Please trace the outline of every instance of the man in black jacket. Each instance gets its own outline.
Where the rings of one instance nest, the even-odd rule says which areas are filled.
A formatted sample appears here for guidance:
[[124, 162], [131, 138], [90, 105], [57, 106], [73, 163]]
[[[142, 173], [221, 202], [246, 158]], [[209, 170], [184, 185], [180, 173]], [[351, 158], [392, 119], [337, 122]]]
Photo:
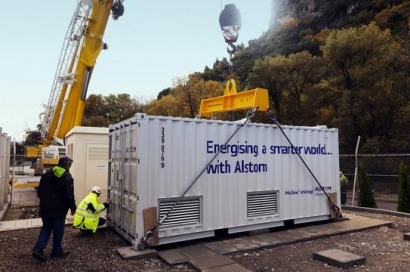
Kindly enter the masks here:
[[73, 179], [69, 171], [73, 161], [70, 157], [60, 157], [58, 164], [42, 175], [37, 191], [37, 195], [40, 199], [39, 212], [43, 224], [36, 244], [32, 251], [32, 256], [40, 260], [45, 261], [44, 248], [47, 246], [51, 233], [53, 233], [53, 245], [51, 253], [51, 258], [60, 257], [66, 257], [70, 252], [63, 252], [62, 243], [64, 232], [66, 216], [69, 209], [71, 210], [71, 215], [74, 215], [76, 208], [74, 193], [74, 184]]

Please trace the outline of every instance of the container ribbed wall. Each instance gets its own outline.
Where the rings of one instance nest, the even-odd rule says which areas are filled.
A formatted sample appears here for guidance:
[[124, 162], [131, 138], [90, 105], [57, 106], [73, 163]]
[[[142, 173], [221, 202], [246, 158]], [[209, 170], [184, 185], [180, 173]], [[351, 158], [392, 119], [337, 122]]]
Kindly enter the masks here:
[[[142, 211], [147, 208], [154, 207], [158, 208], [159, 220], [166, 214], [167, 217], [158, 232], [160, 244], [208, 236], [218, 229], [227, 229], [231, 232], [281, 225], [286, 220], [294, 220], [298, 222], [321, 220], [330, 216], [329, 202], [320, 185], [327, 194], [339, 192], [338, 130], [321, 127], [308, 127], [282, 126], [283, 131], [295, 147], [293, 149], [279, 128], [275, 125], [247, 123], [243, 126], [238, 122], [233, 122], [153, 116], [138, 113], [135, 117], [110, 127], [110, 158], [109, 163], [110, 173], [109, 180], [111, 195], [114, 199], [109, 220], [128, 240], [139, 240], [144, 234]], [[296, 154], [300, 155], [318, 180], [318, 184]], [[171, 201], [179, 201], [178, 205], [174, 206]]]

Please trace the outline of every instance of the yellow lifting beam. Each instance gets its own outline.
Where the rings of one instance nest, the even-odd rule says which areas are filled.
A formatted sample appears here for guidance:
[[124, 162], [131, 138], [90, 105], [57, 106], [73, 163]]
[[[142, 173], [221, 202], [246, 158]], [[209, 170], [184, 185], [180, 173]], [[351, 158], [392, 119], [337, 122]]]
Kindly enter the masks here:
[[258, 88], [251, 90], [241, 92], [237, 93], [236, 86], [235, 80], [231, 79], [227, 82], [223, 96], [216, 97], [202, 100], [201, 102], [199, 116], [202, 117], [210, 117], [213, 113], [220, 112], [232, 111], [257, 108], [258, 111], [265, 111], [268, 109], [269, 105], [268, 91], [266, 89]]

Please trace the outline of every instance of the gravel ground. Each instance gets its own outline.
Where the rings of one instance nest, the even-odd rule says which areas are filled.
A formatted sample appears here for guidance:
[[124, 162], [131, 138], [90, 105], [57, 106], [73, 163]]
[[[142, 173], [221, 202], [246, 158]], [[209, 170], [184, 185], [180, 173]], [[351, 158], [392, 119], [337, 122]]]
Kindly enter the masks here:
[[[386, 220], [394, 224], [393, 228], [383, 227], [375, 229], [325, 238], [267, 249], [235, 254], [229, 256], [241, 265], [254, 272], [283, 271], [319, 272], [326, 271], [410, 271], [410, 241], [403, 240], [403, 234], [410, 231], [410, 218], [389, 215], [348, 211], [343, 214], [352, 213], [364, 216]], [[64, 248], [72, 253], [65, 259], [53, 259], [42, 262], [32, 259], [31, 250], [37, 238], [40, 229], [16, 230], [12, 231], [0, 232], [0, 271], [136, 271], [158, 272], [163, 271], [196, 271], [188, 265], [169, 266], [159, 259], [153, 258], [138, 260], [123, 260], [115, 250], [120, 247], [131, 246], [123, 238], [110, 229], [106, 229], [92, 237], [84, 237], [77, 231], [67, 226], [64, 241]], [[364, 256], [367, 264], [348, 269], [339, 269], [313, 260], [312, 256], [315, 252], [333, 248]], [[49, 254], [51, 248], [47, 247], [45, 254]]]
[[[339, 271], [397, 271], [399, 272], [410, 271], [410, 242], [403, 239], [404, 233], [410, 232], [410, 218], [379, 214], [360, 212], [344, 211], [344, 214], [352, 213], [357, 215], [380, 219], [392, 222], [394, 227], [384, 227], [348, 234], [341, 235], [305, 242], [247, 253], [234, 254], [232, 257], [235, 261], [252, 271], [258, 272], [279, 271], [301, 271], [306, 272]], [[313, 260], [313, 253], [328, 249], [338, 249], [362, 256], [366, 258], [366, 264], [348, 269], [338, 268]]]

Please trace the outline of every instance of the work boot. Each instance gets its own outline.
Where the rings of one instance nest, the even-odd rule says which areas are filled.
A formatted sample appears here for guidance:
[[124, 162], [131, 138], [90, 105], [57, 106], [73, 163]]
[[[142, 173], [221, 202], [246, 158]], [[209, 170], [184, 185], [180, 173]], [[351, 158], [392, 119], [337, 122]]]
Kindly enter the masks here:
[[32, 256], [41, 261], [46, 261], [46, 256], [44, 255], [45, 254], [39, 251], [34, 249], [32, 252]]
[[67, 257], [70, 253], [69, 251], [64, 251], [59, 254], [57, 255], [51, 255], [50, 258], [63, 258]]

